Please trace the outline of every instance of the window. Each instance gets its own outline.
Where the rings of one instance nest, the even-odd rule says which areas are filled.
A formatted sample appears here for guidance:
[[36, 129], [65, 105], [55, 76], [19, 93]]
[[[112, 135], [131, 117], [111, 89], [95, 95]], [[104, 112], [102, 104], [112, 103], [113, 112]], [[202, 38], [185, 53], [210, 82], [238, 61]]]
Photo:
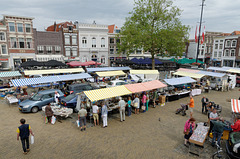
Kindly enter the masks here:
[[215, 49], [218, 49], [218, 44], [215, 44]]
[[69, 46], [70, 42], [70, 35], [65, 35], [65, 44], [68, 44]]
[[234, 57], [235, 55], [235, 50], [231, 50], [231, 56]]
[[229, 56], [229, 50], [225, 50], [225, 56]]
[[116, 29], [115, 32], [116, 33], [120, 33], [120, 29]]
[[78, 51], [76, 47], [75, 47], [73, 48], [72, 49], [72, 56], [76, 57], [78, 53]]
[[32, 39], [31, 38], [27, 38], [27, 48], [32, 48]]
[[223, 43], [223, 40], [220, 40], [221, 43]]
[[225, 47], [230, 47], [231, 43], [229, 39], [228, 42], [227, 40], [225, 45], [227, 46]]
[[6, 45], [1, 45], [1, 51], [3, 55], [6, 55], [7, 53], [7, 49]]
[[14, 22], [10, 22], [8, 23], [9, 27], [9, 31], [11, 32], [15, 32], [15, 26]]
[[47, 53], [52, 53], [52, 46], [46, 46], [46, 49]]
[[217, 57], [217, 51], [214, 51], [214, 57]]
[[4, 41], [5, 39], [5, 33], [4, 32], [0, 32], [0, 41]]
[[237, 43], [236, 39], [235, 41], [234, 39], [232, 42], [232, 47], [236, 47]]
[[96, 48], [96, 38], [94, 36], [92, 39], [92, 48]]
[[219, 47], [219, 49], [223, 49], [223, 44], [220, 44]]
[[19, 48], [24, 48], [24, 38], [18, 38], [19, 44]]
[[73, 26], [68, 26], [69, 31], [72, 32], [73, 28]]
[[82, 40], [82, 47], [87, 47], [87, 41], [86, 37], [83, 37]]
[[101, 63], [104, 64], [105, 64], [105, 57], [103, 55], [101, 58]]
[[38, 53], [43, 53], [44, 49], [44, 46], [37, 46]]
[[222, 51], [219, 51], [218, 53], [218, 57], [221, 57], [222, 55]]
[[87, 57], [85, 56], [83, 57], [82, 58], [82, 62], [84, 62], [88, 61]]
[[76, 35], [72, 35], [72, 45], [77, 45], [77, 36]]
[[117, 45], [119, 42], [120, 44], [120, 39], [119, 38], [117, 39], [116, 40]]
[[204, 54], [204, 50], [201, 50], [201, 55], [203, 55]]
[[29, 24], [25, 24], [26, 32], [27, 33], [31, 33], [31, 25]]
[[142, 50], [138, 49], [136, 50], [136, 54], [142, 54]]
[[215, 43], [218, 43], [218, 40], [215, 40]]
[[102, 48], [105, 47], [105, 38], [101, 38], [101, 46]]
[[17, 31], [19, 32], [23, 32], [23, 24], [21, 23], [17, 23]]
[[204, 45], [202, 45], [201, 48], [204, 49]]
[[110, 54], [114, 54], [114, 46], [110, 46]]
[[66, 47], [65, 50], [65, 54], [67, 57], [71, 56], [71, 51], [70, 47]]
[[110, 43], [113, 44], [114, 42], [114, 38], [110, 38]]
[[55, 53], [60, 53], [61, 49], [61, 47], [59, 46], [55, 46]]

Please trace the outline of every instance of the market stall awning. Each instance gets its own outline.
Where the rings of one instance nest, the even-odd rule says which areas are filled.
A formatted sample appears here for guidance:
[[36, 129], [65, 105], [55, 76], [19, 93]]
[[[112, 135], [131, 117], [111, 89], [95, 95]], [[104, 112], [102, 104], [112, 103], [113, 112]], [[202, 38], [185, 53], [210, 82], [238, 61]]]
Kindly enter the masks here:
[[0, 72], [0, 78], [6, 77], [10, 77], [23, 76], [18, 72], [20, 71], [13, 71], [9, 72]]
[[159, 74], [158, 70], [130, 70], [130, 74]]
[[131, 92], [124, 86], [118, 86], [116, 87], [106, 88], [94, 90], [86, 91], [84, 91], [84, 93], [92, 102], [95, 101], [111, 98], [125, 95], [130, 94], [132, 94], [132, 92]]
[[109, 71], [107, 72], [96, 72], [96, 74], [100, 77], [104, 77], [117, 76], [122, 76], [126, 74], [122, 71]]
[[236, 113], [240, 113], [240, 100], [235, 99], [231, 99], [231, 102], [232, 112]]
[[208, 67], [207, 70], [219, 71], [226, 72], [226, 70], [229, 70], [229, 68], [215, 67]]
[[142, 83], [138, 83], [134, 84], [131, 84], [125, 85], [126, 88], [133, 93], [143, 92], [149, 90], [147, 88], [142, 85]]
[[179, 71], [172, 74], [180, 76], [186, 76], [194, 78], [199, 79], [205, 76], [206, 75], [193, 73], [189, 72], [185, 72]]
[[188, 72], [197, 73], [201, 71], [199, 70], [189, 69], [181, 68], [180, 68], [176, 71]]
[[87, 73], [81, 73], [79, 74], [75, 74], [67, 75], [63, 75], [57, 76], [59, 79], [59, 81], [64, 81], [73, 80], [80, 79], [91, 78], [92, 76]]
[[125, 70], [129, 70], [132, 68], [128, 67], [99, 67], [97, 68], [87, 68], [87, 71], [90, 72], [95, 72], [108, 71], [112, 71]]
[[83, 72], [85, 71], [81, 68], [74, 68], [70, 69], [58, 69], [42, 70], [28, 70], [24, 71], [24, 74], [27, 75], [33, 75], [48, 74], [52, 74], [67, 73], [74, 73], [79, 72]]
[[234, 73], [239, 73], [240, 75], [240, 70], [238, 69], [231, 69], [227, 70], [227, 72]]
[[198, 74], [202, 74], [207, 76], [216, 77], [217, 77], [221, 78], [227, 74], [223, 73], [211, 72], [205, 71], [202, 71], [198, 72]]
[[163, 80], [169, 85], [177, 85], [191, 83], [196, 82], [196, 80], [195, 80], [190, 77], [182, 77], [178, 78], [166, 79]]

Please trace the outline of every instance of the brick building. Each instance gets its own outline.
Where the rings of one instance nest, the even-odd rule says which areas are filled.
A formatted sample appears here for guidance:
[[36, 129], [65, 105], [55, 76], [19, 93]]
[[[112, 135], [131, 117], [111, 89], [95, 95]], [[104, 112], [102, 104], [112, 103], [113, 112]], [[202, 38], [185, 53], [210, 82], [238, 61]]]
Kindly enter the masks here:
[[8, 62], [9, 58], [8, 49], [6, 33], [7, 33], [7, 29], [5, 25], [2, 24], [4, 23], [0, 23], [0, 69], [3, 70], [9, 69], [9, 60]]

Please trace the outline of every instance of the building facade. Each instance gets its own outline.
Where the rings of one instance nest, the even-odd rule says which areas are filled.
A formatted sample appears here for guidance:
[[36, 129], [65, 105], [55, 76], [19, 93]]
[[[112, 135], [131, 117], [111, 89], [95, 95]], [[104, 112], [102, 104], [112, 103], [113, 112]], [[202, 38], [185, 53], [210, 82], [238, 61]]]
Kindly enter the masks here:
[[95, 23], [95, 22], [92, 24], [87, 24], [79, 23], [79, 46], [80, 62], [92, 61], [96, 61], [102, 63], [102, 66], [108, 66], [108, 25], [101, 25]]
[[75, 22], [74, 24], [71, 22], [65, 22], [61, 23], [57, 23], [59, 24], [54, 23], [54, 25], [49, 26], [46, 30], [46, 31], [51, 32], [60, 32], [62, 35], [63, 53], [64, 61], [67, 62], [74, 60], [79, 60], [79, 39], [78, 26], [78, 22]]
[[7, 37], [7, 30], [6, 25], [5, 25], [2, 23], [0, 23], [0, 69], [3, 70], [8, 70], [9, 68], [9, 56], [8, 52]]
[[14, 68], [19, 65], [19, 64], [29, 60], [33, 60], [35, 57], [34, 39], [33, 32], [33, 24], [32, 20], [35, 18], [26, 17], [3, 15], [3, 18], [2, 23], [7, 26], [6, 27], [6, 36], [8, 49], [9, 59], [9, 67], [13, 69]]
[[62, 32], [41, 31], [36, 31], [36, 29], [33, 29], [35, 42], [36, 57], [35, 60], [40, 61], [46, 61], [51, 60], [64, 61], [63, 51], [63, 41]]
[[225, 41], [225, 37], [223, 36], [216, 36], [218, 37], [214, 37], [213, 42], [214, 40], [213, 47], [212, 62], [213, 66], [223, 66], [223, 59], [226, 57], [224, 56], [223, 55]]

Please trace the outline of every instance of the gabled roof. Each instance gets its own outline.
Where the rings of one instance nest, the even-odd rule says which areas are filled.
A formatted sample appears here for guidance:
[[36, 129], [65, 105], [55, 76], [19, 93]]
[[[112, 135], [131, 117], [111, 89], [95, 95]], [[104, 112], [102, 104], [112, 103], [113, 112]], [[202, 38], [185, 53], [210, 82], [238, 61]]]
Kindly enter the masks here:
[[230, 34], [232, 35], [240, 35], [240, 31], [235, 31]]
[[[46, 31], [54, 31], [58, 32], [62, 29], [60, 28], [67, 28], [68, 25], [73, 25], [74, 27], [75, 29], [75, 27], [72, 22], [69, 22], [65, 21], [67, 22], [57, 23], [59, 24], [54, 24], [48, 27], [47, 27]], [[56, 30], [54, 30], [54, 26], [56, 26]]]

